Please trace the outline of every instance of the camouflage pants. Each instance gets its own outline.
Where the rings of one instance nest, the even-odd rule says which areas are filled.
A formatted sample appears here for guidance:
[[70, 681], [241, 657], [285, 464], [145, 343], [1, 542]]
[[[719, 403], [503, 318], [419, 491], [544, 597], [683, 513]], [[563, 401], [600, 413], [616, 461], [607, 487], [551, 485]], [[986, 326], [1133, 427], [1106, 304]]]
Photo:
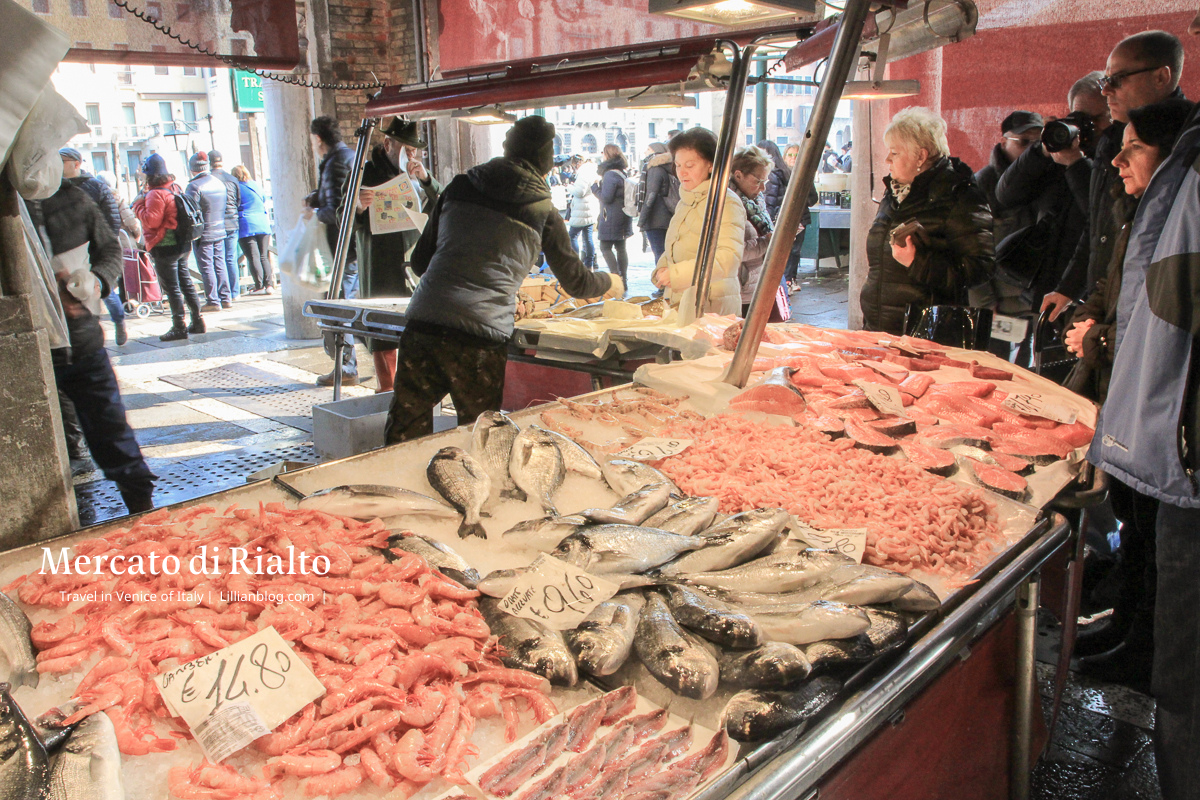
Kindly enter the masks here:
[[449, 330], [443, 333], [406, 329], [399, 344], [393, 397], [385, 431], [386, 444], [393, 444], [433, 433], [433, 407], [449, 393], [461, 424], [470, 424], [485, 410], [501, 410], [507, 357], [505, 343], [488, 343], [483, 339]]

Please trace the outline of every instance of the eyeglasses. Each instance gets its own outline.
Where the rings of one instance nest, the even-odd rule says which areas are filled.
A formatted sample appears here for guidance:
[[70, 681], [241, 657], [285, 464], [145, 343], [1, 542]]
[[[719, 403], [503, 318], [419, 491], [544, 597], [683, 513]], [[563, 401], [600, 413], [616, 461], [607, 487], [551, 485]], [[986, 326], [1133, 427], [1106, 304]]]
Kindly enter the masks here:
[[1160, 69], [1159, 65], [1135, 70], [1129, 70], [1111, 75], [1102, 76], [1099, 80], [1102, 88], [1107, 88], [1114, 91], [1118, 89], [1125, 80], [1131, 76]]
[[1029, 139], [1018, 136], [1003, 136], [1004, 139], [1018, 143], [1021, 147], [1027, 147], [1040, 140], [1038, 139]]

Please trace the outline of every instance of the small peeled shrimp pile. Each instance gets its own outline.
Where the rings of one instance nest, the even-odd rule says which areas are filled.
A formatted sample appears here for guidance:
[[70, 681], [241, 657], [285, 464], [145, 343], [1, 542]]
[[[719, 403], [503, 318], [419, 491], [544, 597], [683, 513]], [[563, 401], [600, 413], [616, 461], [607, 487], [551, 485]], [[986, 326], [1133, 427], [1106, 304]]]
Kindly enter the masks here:
[[[327, 692], [252, 746], [267, 758], [259, 776], [204, 762], [192, 769], [178, 767], [170, 773], [170, 793], [181, 799], [281, 798], [285, 779], [296, 778], [307, 797], [349, 792], [365, 781], [410, 794], [437, 776], [462, 784], [476, 718], [503, 715], [509, 739], [514, 738], [522, 707], [528, 707], [541, 722], [556, 714], [545, 678], [501, 666], [494, 640], [473, 599], [479, 596], [431, 568], [421, 557], [395, 549], [393, 562], [383, 555], [389, 533], [378, 520], [366, 523], [310, 510], [290, 510], [272, 503], [255, 510], [231, 508], [220, 514], [208, 506], [152, 513], [105, 537], [78, 542], [73, 553], [105, 564], [83, 574], [29, 573], [10, 585], [24, 604], [64, 610], [62, 616], [35, 624], [32, 633], [41, 673], [70, 673], [98, 656], [74, 694], [81, 706], [65, 724], [103, 710], [113, 720], [122, 752], [133, 755], [174, 750], [177, 739], [190, 738], [178, 720], [172, 721], [152, 677], [273, 626], [321, 680]], [[297, 564], [301, 552], [309, 554], [306, 574], [267, 574], [254, 558]], [[244, 548], [252, 574], [231, 574], [231, 548]], [[140, 575], [127, 574], [135, 554], [160, 570]], [[314, 555], [329, 559], [324, 575], [311, 572]], [[160, 569], [170, 555], [184, 566], [173, 575]], [[198, 575], [186, 566], [196, 555], [206, 555]], [[125, 556], [119, 575], [108, 569], [115, 556]]]

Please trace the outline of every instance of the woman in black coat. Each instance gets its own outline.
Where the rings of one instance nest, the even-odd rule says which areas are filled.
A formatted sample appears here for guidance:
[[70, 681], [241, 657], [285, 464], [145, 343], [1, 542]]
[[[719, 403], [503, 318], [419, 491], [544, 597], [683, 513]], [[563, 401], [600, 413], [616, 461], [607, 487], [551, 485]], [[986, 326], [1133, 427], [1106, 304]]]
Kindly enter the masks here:
[[597, 235], [600, 245], [600, 251], [610, 273], [619, 275], [624, 283], [627, 277], [628, 259], [626, 240], [633, 235], [632, 220], [624, 211], [624, 203], [627, 162], [618, 145], [608, 144], [602, 151], [603, 160], [598, 167], [600, 178], [599, 184], [592, 187], [592, 192], [600, 199], [601, 209], [597, 226]]
[[[898, 112], [884, 134], [890, 175], [885, 178], [885, 192], [867, 240], [868, 274], [860, 296], [865, 329], [902, 334], [907, 305], [967, 304], [967, 290], [991, 278], [994, 266], [991, 210], [970, 169], [948, 153], [945, 122], [927, 109], [916, 107]], [[898, 243], [893, 241], [892, 231], [911, 220], [920, 224], [921, 230]]]

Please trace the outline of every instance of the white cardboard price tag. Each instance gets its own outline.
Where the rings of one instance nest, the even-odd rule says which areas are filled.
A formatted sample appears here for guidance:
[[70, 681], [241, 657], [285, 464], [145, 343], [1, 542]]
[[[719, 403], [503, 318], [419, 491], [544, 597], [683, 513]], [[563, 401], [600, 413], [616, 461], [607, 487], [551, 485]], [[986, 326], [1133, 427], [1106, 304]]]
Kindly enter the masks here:
[[246, 702], [237, 702], [224, 705], [193, 728], [193, 733], [210, 761], [214, 763], [218, 763], [243, 748], [256, 739], [271, 732], [251, 705]]
[[866, 541], [867, 529], [832, 529], [824, 530], [799, 522], [793, 533], [794, 537], [814, 547], [821, 549], [835, 549], [839, 552], [852, 558], [858, 563], [862, 562]]
[[682, 452], [692, 445], [693, 440], [687, 439], [669, 439], [649, 437], [643, 439], [631, 446], [615, 453], [612, 457], [619, 458], [624, 458], [642, 461], [652, 461], [676, 455]]
[[870, 382], [862, 379], [852, 381], [854, 385], [863, 390], [869, 402], [881, 413], [907, 418], [899, 389]]
[[1019, 413], [1042, 417], [1059, 423], [1068, 424], [1074, 423], [1077, 418], [1077, 412], [1069, 407], [1054, 402], [1041, 393], [1031, 392], [1027, 393], [1011, 393], [1002, 401], [1003, 406]]
[[[156, 685], [172, 714], [182, 718], [195, 733], [203, 724], [222, 726], [233, 721], [250, 719], [244, 715], [219, 716], [216, 723], [209, 720], [231, 704], [247, 704], [268, 732], [274, 729], [314, 699], [325, 693], [325, 688], [305, 663], [272, 626], [230, 646], [184, 664], [155, 677]], [[218, 738], [226, 738], [223, 731]]]
[[555, 630], [566, 630], [576, 628], [594, 608], [617, 593], [621, 586], [555, 558], [542, 553], [530, 566], [530, 570], [519, 578], [510, 593], [501, 600], [499, 606], [506, 613], [533, 620]]
[[997, 314], [993, 314], [993, 319], [991, 333], [992, 338], [1011, 343], [1019, 343], [1025, 340], [1028, 330], [1028, 321], [1024, 319]]

